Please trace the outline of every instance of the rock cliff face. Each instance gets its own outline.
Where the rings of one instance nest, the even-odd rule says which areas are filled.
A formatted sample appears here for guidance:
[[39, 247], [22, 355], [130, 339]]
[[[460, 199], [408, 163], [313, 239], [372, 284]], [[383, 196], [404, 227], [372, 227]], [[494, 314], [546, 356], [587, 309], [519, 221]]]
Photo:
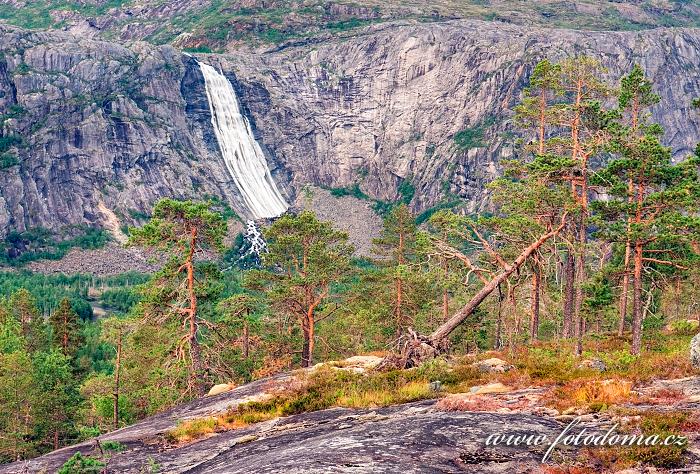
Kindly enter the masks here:
[[15, 158], [0, 169], [0, 230], [23, 229], [40, 226], [54, 228], [68, 224], [107, 222], [109, 218], [100, 208], [113, 210], [120, 219], [129, 222], [136, 213], [148, 211], [156, 199], [162, 196], [192, 196], [216, 195], [236, 206], [238, 201], [234, 186], [221, 158], [209, 122], [209, 110], [202, 86], [202, 79], [194, 60], [169, 47], [153, 48], [144, 44], [136, 44], [129, 49], [109, 43], [88, 41], [64, 34], [34, 33], [5, 29], [0, 32], [2, 48], [0, 59], [0, 112], [4, 113], [2, 128], [4, 137], [16, 137], [4, 153]]
[[[700, 31], [663, 29], [642, 32], [602, 33], [531, 29], [476, 21], [447, 22], [386, 24], [373, 26], [350, 38], [326, 42], [304, 42], [258, 54], [201, 55], [200, 59], [223, 69], [238, 92], [243, 106], [265, 148], [276, 181], [290, 200], [307, 183], [336, 187], [357, 183], [372, 198], [387, 200], [414, 195], [411, 206], [420, 211], [456, 195], [466, 199], [474, 210], [485, 203], [484, 184], [498, 173], [498, 159], [514, 155], [510, 112], [536, 61], [545, 56], [556, 60], [573, 53], [597, 55], [608, 68], [613, 79], [638, 62], [654, 80], [663, 102], [653, 114], [668, 130], [666, 140], [678, 159], [689, 153], [700, 136], [698, 116], [689, 106], [692, 98], [700, 95], [700, 77], [693, 73], [700, 61]], [[245, 217], [246, 211], [222, 160], [213, 132], [201, 74], [193, 59], [168, 46], [156, 47], [137, 42], [128, 47], [58, 32], [36, 33], [0, 26], [0, 128], [4, 137], [0, 145], [0, 234], [40, 226], [57, 229], [68, 224], [102, 225], [110, 218], [98, 209], [112, 210], [123, 224], [150, 210], [152, 203], [161, 196], [188, 197], [218, 196]], [[454, 139], [462, 131], [461, 148]]]
[[[514, 138], [509, 116], [536, 62], [544, 56], [556, 60], [572, 54], [590, 54], [602, 60], [613, 82], [638, 62], [651, 77], [662, 100], [653, 115], [667, 130], [666, 141], [678, 159], [689, 153], [700, 138], [698, 114], [691, 109], [690, 100], [700, 93], [700, 78], [692, 72], [700, 59], [700, 31], [660, 29], [638, 33], [603, 33], [532, 29], [481, 22], [460, 21], [415, 25], [383, 25], [370, 28], [362, 34], [342, 42], [299, 45], [260, 55], [239, 55], [221, 63], [239, 78], [243, 96], [268, 147], [292, 174], [293, 183], [313, 182], [330, 186], [346, 186], [357, 181], [368, 195], [389, 201], [399, 197], [399, 186], [408, 180], [415, 188], [414, 209], [419, 210], [432, 206], [451, 193], [467, 199], [474, 209], [485, 202], [484, 184], [497, 174], [497, 159], [514, 155]], [[455, 137], [460, 131], [465, 138], [458, 147]]]

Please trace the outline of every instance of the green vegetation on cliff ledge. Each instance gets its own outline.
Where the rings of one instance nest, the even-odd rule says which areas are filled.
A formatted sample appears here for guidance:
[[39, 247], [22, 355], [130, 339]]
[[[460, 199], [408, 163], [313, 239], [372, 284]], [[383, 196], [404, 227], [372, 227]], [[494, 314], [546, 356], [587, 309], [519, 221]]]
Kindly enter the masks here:
[[58, 233], [39, 227], [21, 232], [15, 231], [10, 231], [5, 238], [4, 242], [0, 242], [0, 264], [12, 266], [20, 266], [29, 262], [43, 259], [56, 260], [64, 257], [71, 248], [93, 249], [101, 248], [111, 239], [106, 230], [84, 226], [73, 226]]

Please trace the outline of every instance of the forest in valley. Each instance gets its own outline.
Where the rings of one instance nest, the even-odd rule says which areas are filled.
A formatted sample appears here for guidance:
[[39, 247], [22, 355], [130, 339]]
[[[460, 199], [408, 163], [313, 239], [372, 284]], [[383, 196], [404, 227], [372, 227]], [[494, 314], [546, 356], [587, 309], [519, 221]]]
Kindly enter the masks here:
[[[651, 121], [650, 111], [660, 100], [639, 66], [613, 84], [605, 81], [606, 71], [591, 57], [574, 57], [555, 63], [545, 60], [536, 65], [520, 102], [512, 112], [520, 132], [515, 160], [502, 161], [503, 176], [489, 184], [489, 211], [474, 216], [459, 208], [437, 209], [422, 223], [404, 202], [386, 207], [382, 235], [375, 241], [372, 257], [357, 257], [347, 235], [308, 211], [285, 214], [262, 228], [265, 245], [252, 247], [241, 238], [233, 248], [223, 246], [228, 222], [220, 203], [160, 199], [145, 225], [129, 229], [129, 245], [153, 248], [166, 255], [161, 270], [151, 275], [130, 275], [100, 279], [83, 276], [48, 277], [17, 271], [0, 274], [0, 461], [24, 459], [113, 430], [207, 393], [214, 384], [246, 382], [285, 371], [360, 354], [387, 355], [387, 371], [418, 367], [418, 375], [384, 378], [377, 384], [390, 389], [399, 377], [449, 380], [445, 374], [435, 375], [435, 360], [493, 351], [516, 359], [522, 384], [545, 379], [564, 384], [577, 375], [582, 359], [600, 359], [615, 373], [633, 378], [692, 374], [687, 347], [700, 322], [700, 216], [700, 151], [675, 163], [664, 144], [664, 129]], [[325, 391], [314, 407], [371, 402]], [[108, 316], [95, 319], [87, 299], [96, 292]], [[342, 382], [359, 390], [380, 390], [349, 379]], [[405, 393], [402, 402], [426, 396], [425, 392]]]

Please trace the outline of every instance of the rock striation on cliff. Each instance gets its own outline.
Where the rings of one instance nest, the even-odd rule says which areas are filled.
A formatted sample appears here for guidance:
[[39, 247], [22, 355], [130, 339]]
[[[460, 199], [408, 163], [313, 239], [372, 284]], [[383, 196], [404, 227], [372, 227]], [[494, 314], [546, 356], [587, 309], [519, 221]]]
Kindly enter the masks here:
[[[461, 197], [472, 211], [486, 206], [485, 184], [499, 173], [498, 160], [517, 154], [510, 113], [536, 61], [546, 56], [556, 60], [572, 54], [591, 54], [601, 59], [614, 79], [638, 62], [653, 80], [662, 100], [653, 115], [667, 129], [666, 142], [679, 160], [692, 151], [700, 135], [700, 120], [690, 101], [700, 95], [700, 76], [693, 73], [700, 61], [700, 31], [689, 29], [659, 29], [636, 32], [585, 32], [535, 29], [488, 22], [462, 20], [430, 23], [399, 22], [371, 26], [350, 37], [328, 41], [303, 41], [260, 53], [238, 52], [225, 55], [198, 55], [199, 60], [222, 68], [238, 94], [243, 110], [263, 148], [274, 179], [290, 203], [306, 184], [345, 188], [357, 184], [369, 198], [387, 201], [403, 198], [418, 212]], [[65, 32], [31, 32], [0, 25], [0, 127], [3, 136], [0, 172], [0, 234], [40, 226], [55, 229], [72, 224], [107, 225], [105, 214], [97, 209], [100, 202], [125, 224], [148, 212], [158, 197], [197, 198], [216, 196], [246, 218], [246, 209], [222, 159], [212, 127], [203, 79], [194, 59], [169, 46], [156, 47], [139, 42], [127, 46], [75, 36]]]

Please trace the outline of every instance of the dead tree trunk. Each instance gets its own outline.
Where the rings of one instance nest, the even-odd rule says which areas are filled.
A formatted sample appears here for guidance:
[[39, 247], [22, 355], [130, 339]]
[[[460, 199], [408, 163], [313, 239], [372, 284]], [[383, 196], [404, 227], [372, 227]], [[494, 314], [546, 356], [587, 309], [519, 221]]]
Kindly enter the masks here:
[[562, 216], [560, 225], [556, 228], [549, 231], [541, 236], [518, 255], [511, 265], [503, 262], [503, 270], [493, 278], [460, 310], [440, 326], [429, 336], [424, 336], [417, 334], [409, 327], [407, 337], [400, 340], [399, 353], [386, 357], [379, 367], [392, 368], [400, 367], [405, 368], [413, 367], [446, 351], [448, 347], [448, 336], [494, 291], [525, 263], [543, 244], [556, 235], [565, 227], [567, 215], [566, 211]]
[[480, 303], [521, 266], [525, 263], [525, 261], [547, 241], [561, 231], [565, 224], [566, 212], [559, 227], [544, 234], [529, 246], [508, 266], [488, 283], [459, 311], [430, 335], [429, 339], [435, 347], [440, 343], [479, 306]]

